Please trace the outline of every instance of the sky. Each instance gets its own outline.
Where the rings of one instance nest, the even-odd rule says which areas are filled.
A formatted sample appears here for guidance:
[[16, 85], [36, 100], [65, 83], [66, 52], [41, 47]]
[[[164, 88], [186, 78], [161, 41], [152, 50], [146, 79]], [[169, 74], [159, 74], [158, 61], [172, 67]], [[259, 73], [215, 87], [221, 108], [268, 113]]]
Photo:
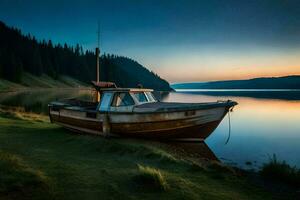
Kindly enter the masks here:
[[296, 74], [300, 74], [300, 0], [294, 0], [159, 0], [109, 0], [105, 1], [87, 0], [54, 0], [50, 1], [30, 0], [0, 0], [0, 20], [8, 25], [20, 28], [24, 34], [30, 33], [38, 39], [50, 39], [55, 43], [81, 44], [84, 49], [94, 49], [97, 44], [97, 23], [100, 22], [100, 44], [101, 52], [111, 53], [126, 56], [134, 59], [146, 67], [172, 83], [219, 80], [241, 79], [259, 77], [282, 76]]

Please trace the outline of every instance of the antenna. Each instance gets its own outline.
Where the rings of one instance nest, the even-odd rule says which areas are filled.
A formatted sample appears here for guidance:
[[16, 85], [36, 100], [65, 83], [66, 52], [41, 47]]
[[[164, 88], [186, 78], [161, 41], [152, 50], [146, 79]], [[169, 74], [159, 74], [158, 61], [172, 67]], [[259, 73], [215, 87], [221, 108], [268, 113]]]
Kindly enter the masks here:
[[97, 31], [97, 46], [99, 49], [100, 45], [100, 23], [98, 19], [97, 26], [98, 24]]
[[[98, 20], [97, 38], [97, 45], [95, 55], [96, 53], [96, 82], [99, 82], [100, 80], [100, 63], [99, 59], [100, 51], [100, 24]], [[100, 100], [100, 94], [98, 91], [96, 94], [96, 101], [99, 102]]]

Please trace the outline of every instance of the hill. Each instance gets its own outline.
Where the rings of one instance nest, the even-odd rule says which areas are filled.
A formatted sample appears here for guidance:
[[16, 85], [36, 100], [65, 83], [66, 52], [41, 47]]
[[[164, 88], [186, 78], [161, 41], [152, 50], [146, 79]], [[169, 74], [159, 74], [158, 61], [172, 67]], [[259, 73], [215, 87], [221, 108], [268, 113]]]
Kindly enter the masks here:
[[68, 88], [89, 87], [90, 85], [73, 78], [66, 76], [60, 76], [59, 79], [55, 79], [45, 74], [40, 75], [42, 76], [36, 76], [29, 73], [24, 72], [20, 81], [20, 82], [16, 83], [8, 80], [2, 79], [0, 79], [0, 92], [2, 92], [15, 91], [36, 88], [34, 89], [45, 88]]
[[172, 84], [172, 88], [177, 89], [300, 89], [300, 75], [297, 75], [293, 76], [276, 77], [266, 78], [257, 78], [245, 80], [234, 80], [222, 81], [206, 82], [184, 83]]
[[[7, 26], [2, 22], [0, 20], [0, 78], [8, 80], [15, 83], [21, 83], [23, 76], [27, 73], [39, 77], [46, 75], [55, 80], [61, 79], [61, 76], [68, 76], [83, 82], [90, 82], [91, 80], [95, 80], [96, 75], [95, 64], [95, 56], [94, 52], [88, 50], [84, 52], [82, 47], [78, 44], [74, 47], [67, 44], [53, 44], [51, 40], [47, 41], [46, 40], [38, 41], [34, 36], [22, 34], [21, 30]], [[158, 90], [162, 90], [166, 91], [171, 90], [169, 83], [161, 78], [156, 74], [150, 71], [137, 62], [127, 57], [105, 54], [99, 58], [101, 64], [100, 75], [101, 80], [110, 81], [114, 81], [119, 87], [135, 87], [139, 84], [141, 84], [145, 87], [149, 87]]]

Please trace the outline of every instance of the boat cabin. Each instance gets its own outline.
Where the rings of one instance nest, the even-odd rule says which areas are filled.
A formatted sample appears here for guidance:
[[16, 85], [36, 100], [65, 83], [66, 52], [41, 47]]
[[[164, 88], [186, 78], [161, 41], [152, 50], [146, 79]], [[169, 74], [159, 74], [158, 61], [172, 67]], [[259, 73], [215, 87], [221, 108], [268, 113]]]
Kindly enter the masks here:
[[136, 106], [141, 105], [147, 103], [149, 103], [158, 102], [152, 93], [153, 90], [149, 89], [142, 89], [112, 88], [110, 89], [103, 89], [99, 90], [101, 98], [99, 103], [97, 107], [97, 111], [108, 112], [132, 112], [135, 105]]
[[57, 112], [61, 109], [68, 110], [83, 112], [91, 113], [95, 118], [97, 112], [133, 112], [135, 108], [142, 106], [146, 104], [151, 103], [158, 102], [153, 94], [152, 95], [153, 89], [135, 88], [118, 88], [114, 83], [108, 82], [92, 82], [97, 92], [97, 97], [100, 96], [100, 101], [95, 101], [93, 102], [76, 99], [69, 99], [58, 101], [51, 102], [50, 107], [49, 107], [51, 111]]

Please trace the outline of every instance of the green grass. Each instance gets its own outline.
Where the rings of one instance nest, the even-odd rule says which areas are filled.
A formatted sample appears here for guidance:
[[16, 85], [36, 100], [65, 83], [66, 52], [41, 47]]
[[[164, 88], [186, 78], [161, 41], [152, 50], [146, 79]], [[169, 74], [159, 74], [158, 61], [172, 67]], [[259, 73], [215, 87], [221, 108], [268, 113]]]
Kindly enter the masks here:
[[270, 162], [264, 165], [260, 173], [265, 178], [274, 180], [281, 181], [292, 186], [296, 186], [296, 187], [300, 188], [300, 169], [295, 168], [297, 167], [292, 167], [289, 165], [284, 161], [279, 161], [276, 156], [275, 154], [271, 159], [270, 157]]
[[77, 80], [68, 76], [61, 75], [59, 79], [59, 81], [71, 87], [88, 87], [89, 85], [80, 81]]
[[67, 76], [60, 76], [58, 80], [56, 80], [44, 74], [40, 76], [35, 76], [31, 74], [27, 73], [23, 73], [22, 78], [20, 83], [15, 83], [7, 80], [1, 79], [0, 80], [0, 91], [15, 91], [22, 90], [30, 88], [61, 88], [80, 87], [88, 87], [88, 84], [82, 82]]
[[33, 169], [29, 166], [19, 157], [13, 154], [8, 153], [0, 151], [0, 167], [1, 171], [0, 182], [0, 198], [16, 198], [29, 199], [33, 198], [37, 199], [43, 196], [46, 198], [51, 196], [47, 185], [48, 181], [46, 176], [40, 171], [36, 169]]
[[247, 178], [237, 175], [226, 167], [215, 164], [205, 166], [200, 163], [196, 163], [182, 159], [168, 152], [149, 143], [128, 139], [107, 139], [95, 136], [74, 134], [48, 122], [46, 117], [28, 114], [17, 111], [12, 112], [0, 110], [0, 199], [19, 199], [23, 198], [32, 199], [128, 199], [230, 199], [273, 199], [270, 193], [248, 182]]
[[147, 166], [143, 166], [138, 164], [138, 169], [140, 173], [135, 177], [136, 182], [138, 183], [140, 187], [146, 187], [150, 189], [166, 191], [169, 187], [165, 177], [162, 173], [161, 170], [151, 167]]
[[14, 83], [7, 80], [1, 79], [0, 80], [0, 91], [8, 91], [20, 89], [24, 89], [24, 86], [19, 84]]

